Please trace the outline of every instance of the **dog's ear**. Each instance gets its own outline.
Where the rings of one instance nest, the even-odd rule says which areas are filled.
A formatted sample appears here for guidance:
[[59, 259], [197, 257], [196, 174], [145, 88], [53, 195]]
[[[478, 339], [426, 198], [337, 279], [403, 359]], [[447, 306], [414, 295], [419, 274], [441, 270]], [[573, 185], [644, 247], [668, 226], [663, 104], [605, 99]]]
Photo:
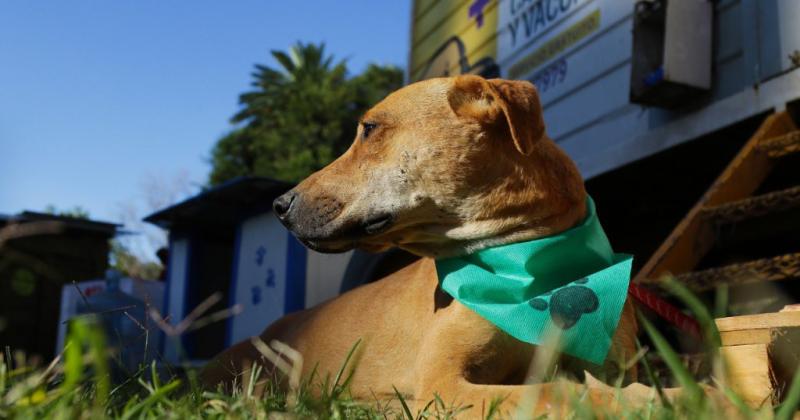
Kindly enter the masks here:
[[499, 79], [492, 79], [488, 81], [494, 88], [500, 98], [499, 103], [505, 115], [509, 130], [517, 148], [522, 154], [529, 155], [533, 150], [534, 146], [545, 134], [545, 126], [538, 92], [534, 85], [527, 81], [515, 81]]
[[505, 124], [518, 151], [525, 155], [529, 155], [533, 150], [535, 143], [545, 135], [545, 129], [540, 102], [537, 90], [529, 81], [514, 81], [499, 79], [486, 80], [481, 77], [472, 75], [463, 75], [455, 78], [451, 89], [448, 95], [448, 99], [451, 107], [457, 115], [476, 119], [485, 124]]

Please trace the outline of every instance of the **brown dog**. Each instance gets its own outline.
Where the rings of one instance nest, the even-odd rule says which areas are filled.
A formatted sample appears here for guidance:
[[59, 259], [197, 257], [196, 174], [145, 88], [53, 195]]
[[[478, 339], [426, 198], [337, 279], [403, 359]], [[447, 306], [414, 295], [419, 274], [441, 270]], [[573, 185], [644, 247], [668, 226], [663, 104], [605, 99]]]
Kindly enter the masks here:
[[[356, 247], [377, 252], [396, 246], [426, 258], [379, 281], [354, 290], [314, 308], [289, 315], [267, 328], [260, 337], [266, 342], [277, 338], [303, 354], [305, 375], [315, 366], [321, 374], [337, 371], [355, 342], [361, 338], [360, 355], [351, 390], [356, 397], [393, 396], [393, 388], [424, 403], [437, 393], [446, 401], [475, 405], [474, 415], [494, 397], [503, 397], [513, 405], [531, 388], [540, 392], [539, 409], [546, 408], [557, 384], [522, 385], [537, 347], [517, 340], [440, 291], [433, 258], [469, 253], [482, 248], [537, 238], [566, 230], [585, 219], [586, 195], [581, 177], [572, 161], [547, 137], [537, 90], [528, 82], [484, 79], [473, 75], [416, 82], [392, 94], [364, 115], [355, 141], [344, 155], [275, 201], [275, 213], [292, 232], [311, 249], [336, 253]], [[230, 380], [261, 356], [248, 340], [222, 353], [203, 373], [207, 385]], [[628, 359], [634, 354], [636, 323], [630, 301], [626, 305], [607, 361]], [[610, 397], [611, 391], [595, 388], [588, 394], [598, 402]], [[584, 369], [565, 360], [565, 369]], [[612, 363], [594, 370], [610, 369]]]

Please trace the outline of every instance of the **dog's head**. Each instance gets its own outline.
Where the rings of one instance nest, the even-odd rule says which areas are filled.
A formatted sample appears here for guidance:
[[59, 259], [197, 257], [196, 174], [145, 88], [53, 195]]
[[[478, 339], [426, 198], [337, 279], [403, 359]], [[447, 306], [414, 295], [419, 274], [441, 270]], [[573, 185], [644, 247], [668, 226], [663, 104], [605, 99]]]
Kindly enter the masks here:
[[476, 75], [428, 80], [409, 85], [391, 94], [362, 117], [355, 140], [347, 152], [326, 167], [310, 176], [292, 190], [275, 200], [274, 209], [277, 216], [307, 247], [324, 252], [339, 252], [355, 248], [378, 252], [396, 246], [420, 255], [443, 256], [469, 252], [482, 247], [532, 238], [565, 230], [583, 217], [585, 196], [582, 180], [573, 163], [546, 135], [539, 98], [535, 87], [528, 82], [484, 79]]

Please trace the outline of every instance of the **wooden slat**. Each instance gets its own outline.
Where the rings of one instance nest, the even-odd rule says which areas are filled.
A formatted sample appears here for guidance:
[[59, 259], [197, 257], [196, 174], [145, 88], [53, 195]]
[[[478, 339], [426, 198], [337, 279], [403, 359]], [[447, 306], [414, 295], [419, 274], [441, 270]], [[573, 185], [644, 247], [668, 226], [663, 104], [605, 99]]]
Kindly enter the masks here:
[[780, 158], [795, 153], [800, 152], [800, 131], [794, 131], [783, 135], [772, 138], [766, 139], [759, 145], [759, 149], [767, 154], [771, 158]]
[[773, 329], [758, 329], [756, 330], [745, 330], [721, 331], [720, 335], [722, 346], [746, 345], [753, 344], [770, 344], [773, 340]]
[[751, 330], [777, 328], [800, 327], [800, 311], [787, 311], [780, 312], [719, 318], [715, 320], [717, 327], [720, 332], [726, 331]]
[[793, 253], [784, 255], [713, 268], [700, 271], [687, 273], [677, 276], [678, 280], [695, 293], [709, 290], [721, 285], [737, 285], [767, 281], [778, 281], [800, 277], [800, 253]]
[[753, 218], [797, 207], [800, 207], [800, 186], [796, 186], [790, 188], [744, 199], [704, 209], [702, 216], [715, 225], [734, 223]]
[[713, 229], [702, 216], [703, 209], [748, 197], [759, 187], [772, 168], [772, 163], [767, 154], [758, 150], [759, 143], [763, 140], [779, 136], [789, 131], [795, 130], [795, 125], [786, 111], [770, 115], [706, 192], [650, 258], [634, 279], [635, 282], [653, 282], [666, 273], [681, 274], [692, 270], [708, 251], [714, 243]]

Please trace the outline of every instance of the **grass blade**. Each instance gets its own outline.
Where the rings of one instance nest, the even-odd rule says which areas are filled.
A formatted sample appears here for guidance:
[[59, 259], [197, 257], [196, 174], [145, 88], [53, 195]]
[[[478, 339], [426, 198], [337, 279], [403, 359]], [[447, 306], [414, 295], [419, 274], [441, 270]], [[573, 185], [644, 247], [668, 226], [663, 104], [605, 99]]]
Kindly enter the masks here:
[[489, 405], [487, 413], [484, 420], [490, 420], [500, 413], [500, 407], [505, 399], [504, 397], [497, 397], [492, 399]]
[[728, 306], [730, 298], [729, 287], [726, 283], [717, 287], [715, 291], [714, 310], [714, 317], [717, 318], [726, 317], [728, 312]]
[[697, 319], [701, 326], [703, 335], [708, 342], [710, 348], [715, 352], [721, 345], [721, 340], [720, 335], [713, 318], [711, 314], [703, 303], [687, 288], [672, 277], [664, 277], [661, 282], [665, 289], [682, 301], [691, 312]]
[[405, 400], [397, 388], [393, 385], [393, 387], [394, 391], [402, 406], [405, 415], [408, 420], [414, 420], [414, 417], [410, 409]]
[[435, 399], [431, 399], [423, 408], [422, 411], [419, 415], [418, 417], [420, 417], [424, 414], [422, 413], [426, 413], [428, 410], [436, 401]]
[[681, 361], [679, 356], [671, 347], [666, 340], [649, 321], [638, 312], [640, 322], [644, 327], [657, 351], [661, 354], [665, 362], [675, 377], [681, 385], [692, 403], [698, 403], [703, 401], [703, 390], [693, 378]]
[[165, 398], [167, 394], [168, 394], [177, 388], [182, 383], [178, 380], [175, 380], [159, 388], [144, 400], [135, 405], [125, 412], [121, 418], [121, 420], [127, 420], [138, 414], [139, 412]]
[[342, 376], [347, 366], [355, 351], [359, 345], [361, 341], [360, 337], [354, 344], [351, 348], [347, 355], [343, 364], [338, 371], [335, 377], [333, 385], [333, 393], [339, 385]]
[[[647, 376], [653, 386], [656, 390], [660, 400], [663, 405], [667, 407], [671, 407], [671, 404], [664, 394], [662, 385], [660, 381], [656, 375], [655, 375], [651, 366], [645, 355], [641, 360]], [[642, 346], [637, 337], [636, 342], [637, 350], [641, 350]]]
[[787, 392], [784, 400], [775, 415], [775, 420], [788, 420], [792, 418], [800, 403], [800, 371], [797, 371], [794, 376], [791, 384]]

